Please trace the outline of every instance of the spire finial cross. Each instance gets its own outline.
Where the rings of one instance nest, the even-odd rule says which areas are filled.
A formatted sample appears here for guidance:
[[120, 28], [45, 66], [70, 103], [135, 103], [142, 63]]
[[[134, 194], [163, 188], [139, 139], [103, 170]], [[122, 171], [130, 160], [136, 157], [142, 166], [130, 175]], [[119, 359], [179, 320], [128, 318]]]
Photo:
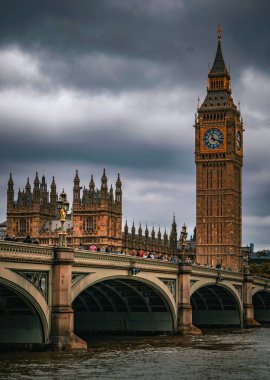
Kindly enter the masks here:
[[222, 30], [220, 24], [217, 26], [216, 33], [217, 31], [218, 40], [220, 40], [222, 35]]

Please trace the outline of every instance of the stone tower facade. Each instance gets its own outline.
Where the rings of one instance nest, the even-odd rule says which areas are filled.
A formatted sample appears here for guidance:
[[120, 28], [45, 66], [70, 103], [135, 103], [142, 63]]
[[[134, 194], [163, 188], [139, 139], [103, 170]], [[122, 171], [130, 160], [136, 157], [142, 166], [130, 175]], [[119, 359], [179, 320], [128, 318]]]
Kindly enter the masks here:
[[95, 184], [92, 176], [89, 184], [89, 188], [84, 187], [81, 194], [80, 180], [77, 171], [74, 179], [73, 196], [73, 208], [72, 212], [73, 220], [73, 246], [94, 244], [98, 247], [106, 247], [119, 250], [122, 246], [122, 185], [119, 174], [116, 183], [115, 192], [112, 186], [108, 189], [106, 174], [104, 170], [101, 180], [101, 189], [95, 189]]
[[8, 183], [7, 198], [7, 234], [11, 237], [24, 238], [28, 235], [36, 239], [39, 238], [42, 227], [47, 220], [56, 217], [57, 209], [56, 204], [57, 198], [56, 187], [54, 177], [52, 181], [50, 194], [48, 190], [45, 177], [43, 175], [41, 182], [40, 181], [37, 172], [36, 175], [32, 192], [31, 187], [28, 177], [25, 188], [23, 190], [19, 189], [17, 200], [14, 199], [14, 184], [11, 173]]
[[204, 101], [198, 108], [195, 123], [195, 151], [196, 173], [196, 231], [197, 237], [196, 244], [197, 262], [201, 264], [207, 264], [215, 266], [217, 264], [237, 270], [242, 266], [241, 242], [242, 220], [242, 176], [243, 154], [243, 124], [239, 109], [235, 105], [231, 95], [230, 76], [224, 61], [221, 46], [221, 29], [218, 27], [218, 45], [213, 65], [208, 74], [207, 94]]
[[[90, 245], [94, 245], [98, 248], [106, 247], [115, 251], [121, 249], [122, 245], [122, 185], [119, 174], [116, 182], [115, 191], [112, 186], [108, 189], [107, 182], [107, 178], [104, 170], [101, 180], [101, 188], [96, 188], [92, 175], [88, 188], [80, 186], [80, 180], [77, 171], [74, 179], [73, 194], [73, 203], [71, 213], [67, 215], [64, 227], [67, 232], [67, 241], [69, 246], [89, 248]], [[29, 178], [23, 191], [19, 190], [17, 199], [14, 198], [14, 184], [11, 174], [8, 182], [7, 197], [7, 233], [10, 238], [23, 241], [29, 236], [40, 243], [48, 245], [58, 244], [58, 238], [61, 225], [57, 208], [58, 195], [54, 177], [53, 178], [49, 192], [47, 188], [47, 184], [44, 176], [39, 180], [38, 173], [36, 173], [32, 192]]]

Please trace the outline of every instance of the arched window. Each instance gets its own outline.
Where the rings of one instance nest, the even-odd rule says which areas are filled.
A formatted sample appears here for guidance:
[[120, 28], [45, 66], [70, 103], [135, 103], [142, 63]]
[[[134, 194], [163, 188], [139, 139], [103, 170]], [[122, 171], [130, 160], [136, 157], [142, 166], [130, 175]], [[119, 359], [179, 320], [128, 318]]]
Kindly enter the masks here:
[[95, 218], [93, 217], [89, 217], [86, 219], [85, 230], [90, 232], [93, 233], [96, 227], [95, 222]]
[[23, 234], [25, 234], [27, 231], [27, 223], [25, 219], [21, 219], [19, 223], [19, 232]]

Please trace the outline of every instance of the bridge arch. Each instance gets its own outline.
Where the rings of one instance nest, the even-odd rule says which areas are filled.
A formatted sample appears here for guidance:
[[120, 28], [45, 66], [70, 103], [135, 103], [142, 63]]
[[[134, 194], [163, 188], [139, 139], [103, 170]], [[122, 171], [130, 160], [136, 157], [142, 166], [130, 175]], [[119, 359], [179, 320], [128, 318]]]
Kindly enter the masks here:
[[115, 270], [113, 274], [109, 271], [103, 271], [85, 276], [79, 283], [75, 285], [72, 291], [72, 297], [74, 312], [74, 320], [75, 332], [78, 334], [87, 334], [97, 331], [139, 332], [175, 331], [177, 321], [176, 312], [176, 305], [174, 297], [167, 286], [158, 278], [146, 273], [141, 272], [135, 276], [123, 275], [123, 271], [119, 270]]
[[259, 322], [262, 323], [269, 323], [270, 321], [270, 291], [268, 290], [261, 289], [256, 291], [253, 295], [252, 300], [254, 312], [254, 319]]
[[18, 274], [5, 268], [0, 268], [0, 343], [47, 343], [49, 336], [49, 321], [50, 311], [46, 302], [38, 290], [27, 280]]
[[199, 281], [191, 287], [191, 296], [192, 314], [193, 324], [200, 326], [243, 326], [243, 321], [242, 304], [240, 295], [234, 287], [233, 285], [225, 281], [217, 283], [214, 279], [212, 281], [206, 280]]

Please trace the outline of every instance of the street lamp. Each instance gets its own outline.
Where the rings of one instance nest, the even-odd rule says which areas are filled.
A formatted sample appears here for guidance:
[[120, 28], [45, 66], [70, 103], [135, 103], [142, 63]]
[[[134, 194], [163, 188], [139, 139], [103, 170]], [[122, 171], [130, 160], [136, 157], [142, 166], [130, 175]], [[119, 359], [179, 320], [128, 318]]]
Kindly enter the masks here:
[[57, 209], [60, 215], [61, 229], [61, 230], [59, 233], [59, 246], [62, 247], [66, 247], [67, 245], [66, 237], [66, 233], [64, 229], [64, 225], [66, 218], [67, 211], [69, 210], [69, 203], [67, 200], [67, 196], [64, 190], [64, 188], [60, 195], [58, 200], [57, 201]]
[[186, 227], [185, 223], [182, 227], [181, 233], [180, 236], [181, 248], [182, 252], [181, 257], [181, 261], [184, 262], [185, 260], [186, 243], [188, 233], [186, 231]]

